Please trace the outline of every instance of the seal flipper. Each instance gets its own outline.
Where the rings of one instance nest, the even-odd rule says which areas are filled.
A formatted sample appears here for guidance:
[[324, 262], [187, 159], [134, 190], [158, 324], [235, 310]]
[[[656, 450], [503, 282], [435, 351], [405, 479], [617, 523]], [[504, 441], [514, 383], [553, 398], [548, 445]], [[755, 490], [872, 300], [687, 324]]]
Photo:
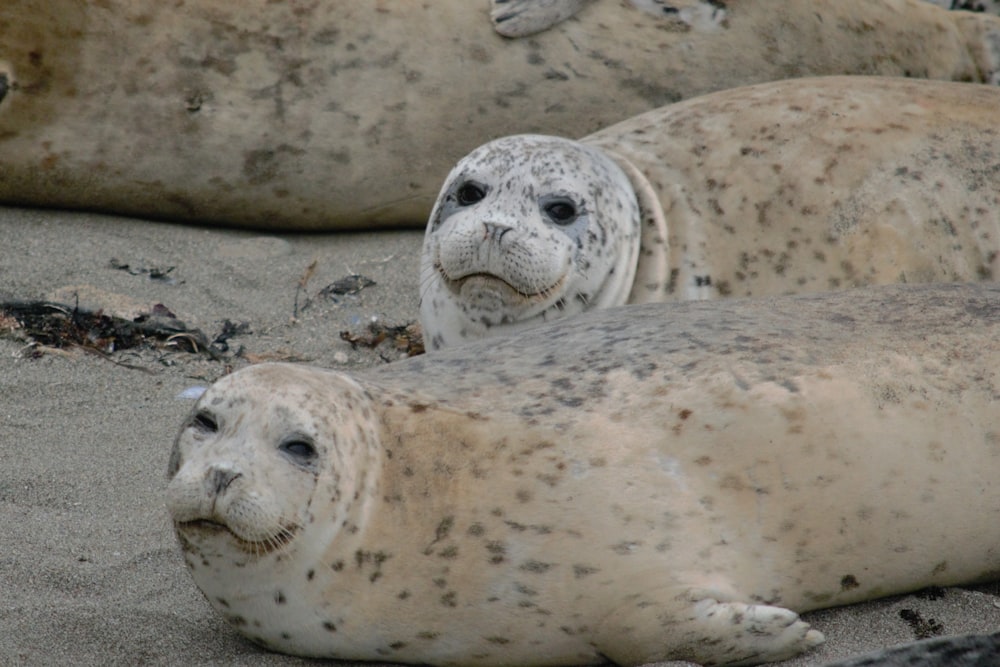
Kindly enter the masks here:
[[528, 36], [546, 30], [568, 18], [577, 14], [590, 0], [491, 0], [491, 20], [496, 31], [502, 36], [515, 38]]
[[[707, 597], [691, 605], [689, 615], [679, 618], [675, 614], [663, 614], [661, 604], [639, 603], [630, 612], [613, 614], [599, 634], [597, 649], [610, 660], [622, 665], [641, 664], [669, 659], [685, 659], [707, 664], [748, 665], [785, 660], [811, 649], [824, 641], [824, 635], [801, 620], [797, 613], [781, 607], [737, 602], [722, 602]], [[678, 600], [672, 599], [665, 607], [675, 607]]]

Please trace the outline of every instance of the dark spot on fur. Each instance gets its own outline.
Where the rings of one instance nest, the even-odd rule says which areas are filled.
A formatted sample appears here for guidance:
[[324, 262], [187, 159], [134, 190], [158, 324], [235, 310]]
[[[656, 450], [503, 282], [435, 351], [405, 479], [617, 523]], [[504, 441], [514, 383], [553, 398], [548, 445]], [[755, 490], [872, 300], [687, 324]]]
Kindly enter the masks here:
[[532, 597], [538, 595], [538, 591], [519, 582], [515, 582], [514, 585], [515, 590], [520, 594]]
[[501, 563], [505, 560], [506, 548], [502, 542], [496, 541], [490, 541], [486, 543], [486, 549], [490, 555], [489, 562], [492, 564], [497, 564]]
[[330, 621], [324, 621], [323, 624], [324, 629], [325, 629], [329, 632], [336, 632], [337, 630], [335, 624]]
[[277, 604], [286, 604], [286, 599], [282, 591], [277, 591], [274, 599]]
[[599, 568], [592, 567], [580, 564], [574, 564], [573, 567], [574, 576], [577, 578], [582, 578], [588, 576], [597, 572], [599, 572]]
[[611, 547], [614, 552], [620, 555], [629, 555], [633, 553], [639, 545], [639, 542], [629, 541], [623, 541], [616, 544]]
[[841, 591], [846, 591], [858, 588], [860, 584], [854, 575], [850, 574], [843, 576], [840, 582]]
[[534, 560], [530, 560], [523, 563], [520, 567], [521, 570], [534, 573], [545, 573], [555, 565], [551, 563], [546, 563]]

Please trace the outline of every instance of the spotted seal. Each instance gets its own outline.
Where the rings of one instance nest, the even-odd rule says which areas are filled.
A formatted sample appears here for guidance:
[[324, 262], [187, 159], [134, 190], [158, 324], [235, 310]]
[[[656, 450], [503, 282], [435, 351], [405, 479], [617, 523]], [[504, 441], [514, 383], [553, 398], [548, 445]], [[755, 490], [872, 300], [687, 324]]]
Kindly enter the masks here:
[[201, 397], [175, 442], [166, 499], [190, 573], [210, 604], [238, 631], [267, 648], [301, 655], [446, 665], [638, 663], [677, 658], [722, 665], [785, 659], [822, 641], [796, 614], [924, 587], [994, 578], [998, 572], [1000, 427], [995, 408], [1000, 382], [1000, 284], [976, 283], [878, 287], [810, 295], [638, 305], [583, 313], [571, 327], [562, 322], [393, 364], [352, 376], [286, 363], [254, 366], [221, 379]]
[[1000, 133], [995, 122], [1000, 90], [984, 86], [888, 78], [830, 77], [770, 83], [719, 92], [660, 108], [575, 141], [551, 136], [517, 135], [491, 141], [460, 160], [446, 179], [427, 224], [420, 267], [420, 316], [429, 350], [496, 333], [508, 333], [593, 308], [652, 301], [806, 292], [881, 283], [980, 280], [995, 277], [1000, 240]]
[[353, 2], [284, 3], [267, 0], [189, 0], [177, 6], [155, 0], [111, 0], [89, 3], [72, 0], [2, 0], [0, 8], [0, 203], [102, 211], [180, 221], [288, 230], [360, 229], [423, 225], [450, 165], [487, 138], [525, 132], [583, 135], [654, 107], [707, 92], [755, 82], [821, 74], [884, 74], [988, 82], [1000, 67], [1000, 18], [946, 11], [922, 1], [788, 0], [730, 3], [723, 13], [708, 0], [575, 2], [569, 14], [538, 16], [566, 0], [499, 3], [491, 23], [488, 2], [437, 0], [433, 3]]

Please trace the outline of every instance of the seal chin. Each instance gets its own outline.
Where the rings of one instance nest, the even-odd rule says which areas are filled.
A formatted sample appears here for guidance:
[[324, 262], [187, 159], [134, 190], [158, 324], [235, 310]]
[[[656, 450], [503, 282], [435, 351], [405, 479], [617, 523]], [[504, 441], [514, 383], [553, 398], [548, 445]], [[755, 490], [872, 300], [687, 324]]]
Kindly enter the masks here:
[[299, 527], [294, 525], [288, 526], [283, 525], [278, 531], [262, 538], [249, 539], [239, 535], [229, 525], [208, 519], [197, 519], [175, 523], [175, 530], [186, 540], [194, 539], [199, 540], [212, 540], [221, 537], [226, 537], [239, 550], [251, 555], [261, 557], [282, 550], [293, 541]]

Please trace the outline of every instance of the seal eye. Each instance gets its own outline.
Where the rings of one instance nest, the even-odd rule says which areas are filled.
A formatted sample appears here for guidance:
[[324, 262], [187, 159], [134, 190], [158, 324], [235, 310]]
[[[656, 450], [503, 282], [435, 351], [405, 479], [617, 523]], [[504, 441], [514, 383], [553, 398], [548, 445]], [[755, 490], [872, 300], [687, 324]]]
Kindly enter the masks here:
[[562, 225], [567, 225], [571, 223], [576, 219], [578, 215], [576, 207], [574, 203], [567, 199], [558, 199], [548, 203], [543, 206], [543, 210], [550, 219], [557, 224]]
[[191, 420], [191, 426], [198, 431], [205, 434], [218, 432], [218, 425], [214, 417], [206, 411], [199, 411]]
[[457, 203], [461, 206], [469, 206], [479, 202], [484, 198], [486, 193], [483, 187], [476, 183], [469, 181], [462, 184], [456, 191], [456, 197]]
[[278, 449], [289, 455], [292, 459], [301, 464], [310, 464], [317, 456], [317, 452], [313, 445], [309, 440], [300, 437], [283, 442]]

